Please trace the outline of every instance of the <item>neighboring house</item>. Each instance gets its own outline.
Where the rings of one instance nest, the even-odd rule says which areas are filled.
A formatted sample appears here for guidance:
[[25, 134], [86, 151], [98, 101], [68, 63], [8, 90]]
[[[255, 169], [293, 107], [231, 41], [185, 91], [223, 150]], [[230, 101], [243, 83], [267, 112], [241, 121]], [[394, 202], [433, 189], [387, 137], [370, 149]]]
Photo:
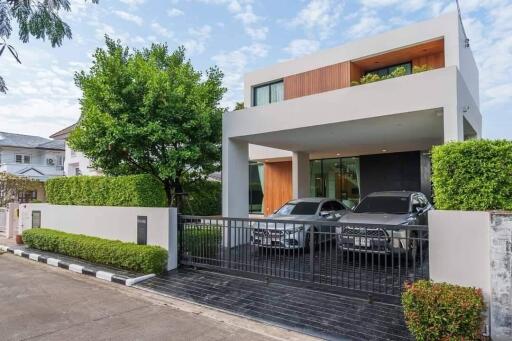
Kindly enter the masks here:
[[0, 132], [0, 172], [5, 172], [20, 176], [24, 176], [38, 181], [31, 190], [24, 193], [19, 193], [18, 201], [23, 202], [28, 202], [34, 200], [44, 200], [44, 191], [42, 183], [50, 178], [64, 175], [64, 142], [35, 136]]
[[[98, 175], [103, 174], [98, 170], [91, 166], [91, 161], [80, 152], [77, 152], [70, 148], [67, 142], [65, 144], [65, 159], [64, 170], [66, 176], [85, 175]], [[71, 131], [75, 128], [76, 123], [57, 132], [49, 137], [59, 140], [66, 141]]]
[[[431, 189], [429, 149], [433, 146], [447, 142], [480, 137], [482, 117], [479, 108], [479, 79], [478, 70], [458, 13], [449, 13], [439, 17], [296, 59], [273, 65], [245, 75], [244, 109], [225, 113], [223, 119], [223, 216], [242, 217], [250, 213], [270, 214], [289, 199], [311, 196], [320, 196], [356, 201], [373, 191], [396, 190], [422, 191], [430, 197]], [[405, 69], [406, 75], [369, 84], [353, 85], [363, 76], [370, 73], [386, 76], [400, 66]], [[427, 72], [413, 73], [415, 68], [428, 68]]]

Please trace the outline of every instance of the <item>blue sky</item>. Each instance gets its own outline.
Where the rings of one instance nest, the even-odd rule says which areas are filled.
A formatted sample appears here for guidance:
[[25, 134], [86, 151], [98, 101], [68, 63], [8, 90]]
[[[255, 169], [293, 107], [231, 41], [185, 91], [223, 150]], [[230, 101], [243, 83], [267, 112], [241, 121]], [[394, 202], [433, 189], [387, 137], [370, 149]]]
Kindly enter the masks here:
[[[437, 16], [442, 13], [456, 9], [454, 0], [353, 0], [349, 1], [333, 0], [101, 0], [98, 6], [82, 0], [71, 0], [73, 12], [62, 15], [73, 30], [73, 39], [64, 42], [63, 47], [52, 49], [48, 43], [32, 39], [29, 45], [12, 40], [20, 54], [23, 64], [18, 66], [11, 57], [5, 55], [0, 58], [0, 72], [4, 77], [10, 90], [7, 95], [0, 95], [0, 130], [46, 136], [76, 121], [79, 115], [79, 100], [81, 94], [73, 82], [73, 72], [89, 68], [93, 51], [104, 44], [104, 33], [122, 41], [128, 46], [138, 48], [149, 45], [153, 42], [167, 42], [171, 49], [183, 44], [187, 48], [189, 57], [198, 69], [203, 70], [216, 64], [225, 72], [225, 86], [229, 89], [222, 105], [232, 107], [234, 102], [242, 100], [243, 73], [280, 61], [285, 60], [408, 24]], [[460, 0], [464, 23], [480, 72], [481, 109], [484, 122], [484, 138], [512, 138], [512, 39], [512, 0]]]

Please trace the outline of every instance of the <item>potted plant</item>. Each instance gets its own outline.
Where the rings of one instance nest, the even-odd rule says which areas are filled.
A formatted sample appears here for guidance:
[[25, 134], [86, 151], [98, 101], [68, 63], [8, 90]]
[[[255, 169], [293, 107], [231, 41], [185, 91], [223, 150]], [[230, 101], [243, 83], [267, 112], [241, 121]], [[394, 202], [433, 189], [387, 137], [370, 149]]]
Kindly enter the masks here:
[[21, 234], [16, 234], [15, 241], [16, 239], [16, 244], [21, 245], [19, 244], [23, 244], [23, 239]]

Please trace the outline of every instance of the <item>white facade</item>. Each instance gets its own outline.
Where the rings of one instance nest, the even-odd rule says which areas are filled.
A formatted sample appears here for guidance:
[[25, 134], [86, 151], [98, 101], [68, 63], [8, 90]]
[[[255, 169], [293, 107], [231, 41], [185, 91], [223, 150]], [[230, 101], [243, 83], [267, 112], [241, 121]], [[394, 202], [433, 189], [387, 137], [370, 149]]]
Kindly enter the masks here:
[[5, 147], [0, 147], [0, 172], [5, 172], [21, 176], [25, 176], [42, 181], [52, 177], [64, 175], [64, 151], [56, 150], [33, 149], [27, 148]]
[[101, 175], [101, 172], [92, 167], [91, 166], [91, 161], [80, 152], [76, 152], [70, 148], [66, 141], [65, 150], [65, 163], [64, 168], [66, 176], [85, 175]]
[[[308, 192], [308, 159], [337, 156], [354, 156], [396, 152], [429, 150], [434, 144], [480, 137], [482, 120], [479, 109], [478, 72], [471, 50], [468, 46], [457, 13], [450, 13], [440, 17], [320, 52], [299, 59], [280, 63], [245, 75], [245, 99], [246, 109], [225, 113], [223, 119], [223, 215], [237, 217], [248, 216], [248, 160], [274, 161], [284, 159], [293, 160], [293, 177], [293, 190], [294, 196]], [[352, 62], [444, 38], [444, 66], [433, 70], [358, 86], [351, 86], [259, 106], [253, 106], [253, 90], [255, 86], [282, 79], [289, 76], [348, 61]]]

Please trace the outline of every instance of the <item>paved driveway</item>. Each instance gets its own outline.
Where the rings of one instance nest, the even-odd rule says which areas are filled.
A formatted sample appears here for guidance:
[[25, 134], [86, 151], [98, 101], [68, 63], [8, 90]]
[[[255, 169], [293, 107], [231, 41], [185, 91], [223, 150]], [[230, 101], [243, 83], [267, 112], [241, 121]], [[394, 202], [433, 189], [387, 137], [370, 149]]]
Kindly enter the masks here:
[[0, 339], [5, 340], [169, 340], [269, 340], [281, 339], [298, 340], [307, 337], [288, 331], [175, 300], [163, 298], [135, 289], [112, 284], [26, 260], [12, 255], [2, 254], [0, 260]]

